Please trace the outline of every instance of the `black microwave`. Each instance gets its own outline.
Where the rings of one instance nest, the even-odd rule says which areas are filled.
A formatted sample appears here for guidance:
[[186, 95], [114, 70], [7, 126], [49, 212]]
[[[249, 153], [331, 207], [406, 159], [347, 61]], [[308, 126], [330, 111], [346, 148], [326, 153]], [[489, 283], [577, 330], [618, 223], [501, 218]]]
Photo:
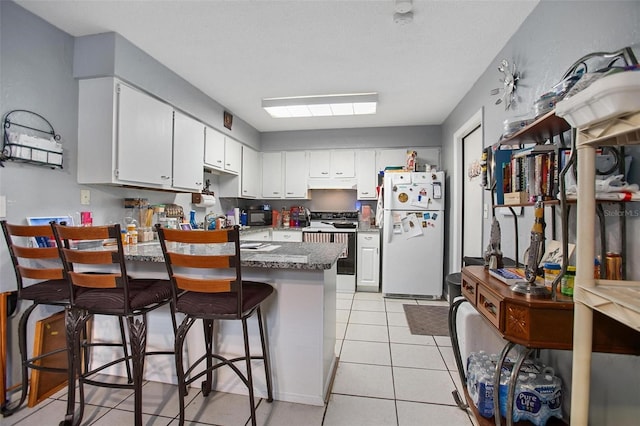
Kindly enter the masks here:
[[252, 226], [272, 226], [272, 210], [254, 210], [250, 209], [247, 213], [248, 217], [247, 218], [247, 225]]

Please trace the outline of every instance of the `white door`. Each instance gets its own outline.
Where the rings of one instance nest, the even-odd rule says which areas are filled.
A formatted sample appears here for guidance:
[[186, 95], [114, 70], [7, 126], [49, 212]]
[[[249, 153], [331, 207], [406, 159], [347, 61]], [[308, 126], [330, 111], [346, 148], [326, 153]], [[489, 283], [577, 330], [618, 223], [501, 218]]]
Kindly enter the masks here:
[[480, 171], [480, 163], [483, 147], [482, 128], [479, 126], [462, 139], [463, 147], [463, 155], [462, 159], [463, 163], [462, 172], [463, 186], [462, 209], [463, 215], [462, 234], [463, 238], [462, 249], [462, 256], [478, 257], [482, 256], [483, 201], [483, 189], [481, 185], [482, 179]]

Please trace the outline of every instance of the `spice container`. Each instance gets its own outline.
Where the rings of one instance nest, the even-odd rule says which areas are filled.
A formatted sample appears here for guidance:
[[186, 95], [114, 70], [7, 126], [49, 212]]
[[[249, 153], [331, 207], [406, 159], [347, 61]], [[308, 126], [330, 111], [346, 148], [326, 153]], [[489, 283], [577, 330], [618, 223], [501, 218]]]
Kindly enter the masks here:
[[576, 266], [567, 266], [566, 274], [562, 277], [561, 284], [561, 294], [573, 297], [574, 282], [575, 278]]
[[544, 275], [545, 287], [550, 290], [552, 289], [553, 282], [559, 275], [561, 271], [561, 266], [557, 263], [546, 262], [548, 263], [544, 263]]
[[128, 244], [131, 245], [136, 245], [138, 242], [138, 232], [135, 224], [128, 224], [127, 226]]
[[611, 280], [622, 280], [622, 257], [620, 253], [611, 252], [607, 252], [605, 259], [605, 267], [606, 279]]

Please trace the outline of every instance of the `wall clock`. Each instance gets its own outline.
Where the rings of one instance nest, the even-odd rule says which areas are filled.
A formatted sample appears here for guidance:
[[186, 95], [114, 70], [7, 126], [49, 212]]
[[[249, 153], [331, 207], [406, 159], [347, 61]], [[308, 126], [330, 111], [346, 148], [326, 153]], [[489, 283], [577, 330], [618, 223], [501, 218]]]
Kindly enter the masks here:
[[504, 76], [498, 81], [502, 82], [503, 86], [492, 90], [490, 95], [496, 95], [501, 93], [501, 97], [495, 101], [496, 105], [504, 103], [505, 107], [505, 111], [509, 109], [515, 100], [517, 87], [520, 76], [515, 63], [510, 64], [506, 59], [503, 59], [498, 69]]

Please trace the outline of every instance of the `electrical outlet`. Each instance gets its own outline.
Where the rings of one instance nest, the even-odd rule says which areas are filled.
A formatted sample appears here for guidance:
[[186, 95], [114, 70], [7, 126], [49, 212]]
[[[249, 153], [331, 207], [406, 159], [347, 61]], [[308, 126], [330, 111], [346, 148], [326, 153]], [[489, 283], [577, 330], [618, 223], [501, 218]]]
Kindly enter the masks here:
[[484, 219], [487, 219], [488, 217], [488, 206], [486, 203], [484, 204], [483, 215]]
[[90, 190], [81, 190], [80, 193], [80, 201], [82, 205], [90, 205]]

